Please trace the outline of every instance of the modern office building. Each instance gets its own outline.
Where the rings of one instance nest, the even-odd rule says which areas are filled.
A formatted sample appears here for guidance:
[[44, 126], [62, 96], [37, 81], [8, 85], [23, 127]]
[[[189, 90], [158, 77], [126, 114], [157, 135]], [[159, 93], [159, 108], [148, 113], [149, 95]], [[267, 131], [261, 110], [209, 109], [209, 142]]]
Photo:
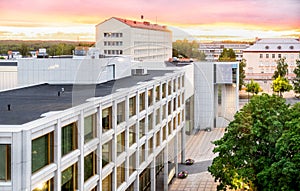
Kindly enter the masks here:
[[249, 44], [240, 44], [230, 43], [216, 42], [212, 42], [210, 43], [200, 43], [199, 46], [199, 51], [200, 51], [204, 53], [206, 57], [205, 58], [206, 61], [218, 61], [219, 57], [223, 51], [224, 48], [229, 49], [233, 49], [236, 55], [236, 59], [237, 61], [241, 61], [243, 58], [243, 50], [244, 50], [250, 46]]
[[113, 17], [96, 25], [96, 47], [101, 50], [101, 54], [108, 55], [131, 55], [135, 61], [165, 61], [172, 57], [172, 33], [167, 27], [145, 21], [137, 21]]
[[[165, 190], [170, 180], [168, 167], [170, 162], [176, 166], [173, 175], [178, 171], [178, 154], [185, 145], [184, 127], [185, 121], [185, 89], [184, 84], [185, 78], [184, 71], [170, 69], [166, 70], [147, 70], [147, 74], [140, 75], [137, 71], [133, 77], [129, 66], [126, 72], [123, 67], [129, 65], [122, 57], [113, 57], [114, 61], [107, 59], [86, 59], [79, 64], [78, 60], [64, 59], [29, 59], [19, 60], [19, 66], [23, 68], [19, 73], [33, 74], [33, 79], [27, 77], [28, 83], [35, 83], [35, 75], [39, 76], [41, 84], [0, 92], [0, 147], [1, 151], [0, 170], [0, 190], [6, 191], [31, 190], [140, 190], [154, 189], [156, 176], [163, 168], [165, 174], [164, 179]], [[84, 71], [78, 71], [72, 85], [69, 80], [58, 83], [51, 77], [53, 70], [57, 73], [56, 80], [65, 75], [68, 67], [73, 68], [73, 64], [80, 70], [90, 68]], [[114, 71], [114, 78], [104, 81], [109, 71]], [[97, 72], [105, 77], [90, 79], [95, 77], [91, 71]], [[168, 148], [172, 149], [174, 158], [169, 158]], [[111, 65], [115, 65], [115, 70], [110, 70]], [[185, 156], [183, 151], [181, 155], [183, 160]], [[45, 83], [48, 77], [50, 83]], [[40, 64], [39, 68], [33, 68]], [[68, 74], [70, 80], [72, 74]]]
[[247, 65], [245, 69], [246, 75], [246, 80], [250, 80], [253, 79], [259, 82], [263, 89], [268, 92], [271, 91], [271, 87], [272, 77], [277, 66], [276, 62], [281, 58], [285, 58], [285, 60], [288, 65], [288, 76], [290, 80], [294, 76], [293, 71], [296, 66], [296, 60], [300, 58], [300, 43], [299, 39], [287, 38], [268, 38], [258, 39], [257, 37], [255, 44], [243, 51], [243, 57], [245, 58]]
[[185, 161], [185, 134], [208, 128], [224, 127], [228, 124], [237, 110], [238, 62], [230, 63], [217, 62], [213, 63], [206, 62], [189, 64], [182, 66], [169, 65], [165, 63], [156, 64], [150, 63], [136, 64], [127, 57], [123, 56], [104, 58], [89, 53], [90, 56], [83, 59], [34, 59], [36, 58], [18, 60], [18, 82], [23, 87], [0, 92], [0, 190], [6, 191], [73, 190], [87, 191], [94, 190], [156, 190], [156, 183], [159, 173], [163, 173], [163, 187], [166, 191], [171, 180], [178, 172], [178, 163]]

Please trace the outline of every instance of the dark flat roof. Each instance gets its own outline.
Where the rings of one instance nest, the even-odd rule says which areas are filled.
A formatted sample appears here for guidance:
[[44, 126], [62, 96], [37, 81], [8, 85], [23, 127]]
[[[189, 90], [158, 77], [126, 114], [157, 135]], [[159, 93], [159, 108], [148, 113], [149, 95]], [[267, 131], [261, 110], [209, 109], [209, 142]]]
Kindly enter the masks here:
[[[52, 111], [64, 110], [83, 103], [89, 98], [94, 97], [102, 97], [116, 92], [116, 89], [133, 87], [139, 82], [144, 82], [149, 81], [155, 77], [162, 76], [167, 73], [173, 72], [173, 70], [148, 70], [148, 74], [141, 76], [132, 76], [99, 84], [89, 85], [71, 85], [73, 84], [57, 85], [44, 84], [1, 92], [0, 93], [0, 125], [20, 125], [40, 118], [42, 114]], [[65, 91], [58, 96], [58, 92], [62, 90], [62, 87]], [[8, 111], [8, 105], [10, 105], [10, 111]]]

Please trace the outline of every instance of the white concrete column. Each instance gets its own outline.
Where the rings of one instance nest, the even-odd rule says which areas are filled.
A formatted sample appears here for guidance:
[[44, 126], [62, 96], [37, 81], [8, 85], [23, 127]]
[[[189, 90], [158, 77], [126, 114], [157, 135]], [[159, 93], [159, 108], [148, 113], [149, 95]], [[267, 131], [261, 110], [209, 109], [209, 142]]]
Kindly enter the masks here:
[[117, 106], [115, 101], [114, 100], [112, 107], [112, 128], [114, 131], [112, 142], [112, 160], [114, 163], [115, 164], [113, 168], [112, 179], [112, 190], [117, 190], [117, 165], [116, 167], [117, 159], [117, 138], [116, 134], [117, 120]]
[[11, 155], [11, 166], [13, 167], [11, 170], [11, 175], [12, 189], [17, 191], [20, 190], [21, 190], [21, 188], [23, 181], [26, 181], [26, 177], [22, 175], [22, 145], [27, 143], [23, 143], [22, 140], [22, 132], [15, 132], [13, 133], [12, 134]]
[[166, 145], [163, 152], [164, 158], [164, 182], [163, 180], [164, 184], [163, 182], [164, 187], [164, 191], [168, 191], [168, 144], [166, 144]]
[[97, 139], [99, 140], [99, 144], [98, 144], [96, 153], [97, 155], [97, 173], [99, 176], [99, 178], [97, 190], [100, 191], [102, 190], [102, 143], [101, 139], [102, 135], [102, 109], [100, 105], [97, 109], [97, 115], [96, 113], [97, 123], [96, 127], [97, 135]]
[[151, 183], [151, 191], [156, 191], [156, 157], [153, 157], [153, 160], [150, 165], [151, 169], [150, 168]]
[[176, 133], [174, 137], [174, 156], [175, 170], [175, 175], [179, 174], [178, 173], [178, 131], [176, 131]]
[[78, 163], [78, 188], [79, 190], [83, 190], [84, 188], [84, 119], [83, 110], [81, 110], [80, 113], [77, 127], [78, 133], [78, 147], [80, 151], [80, 153]]
[[57, 169], [55, 173], [54, 184], [54, 191], [60, 191], [61, 189], [61, 121], [59, 118], [55, 127], [54, 136], [54, 163], [58, 164], [57, 165]]
[[31, 190], [31, 179], [32, 169], [31, 162], [32, 144], [31, 135], [31, 131], [27, 130], [28, 131], [23, 131], [22, 144], [22, 173], [21, 173], [23, 178], [22, 185], [22, 189], [20, 190]]
[[183, 127], [181, 130], [181, 163], [184, 163], [185, 161], [185, 157], [186, 159], [185, 155], [186, 143], [186, 139], [185, 130]]

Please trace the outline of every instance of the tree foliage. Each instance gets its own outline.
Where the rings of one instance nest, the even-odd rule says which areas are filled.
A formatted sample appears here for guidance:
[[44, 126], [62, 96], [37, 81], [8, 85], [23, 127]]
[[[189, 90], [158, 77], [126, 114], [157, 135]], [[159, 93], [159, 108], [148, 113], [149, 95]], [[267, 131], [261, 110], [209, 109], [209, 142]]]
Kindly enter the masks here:
[[227, 49], [225, 47], [219, 57], [219, 61], [236, 61], [236, 55], [234, 51], [232, 50], [234, 49]]
[[239, 64], [239, 90], [241, 90], [243, 85], [245, 85], [245, 84], [244, 80], [246, 76], [245, 73], [245, 69], [244, 69], [246, 66], [246, 61], [244, 58]]
[[284, 99], [275, 95], [264, 94], [260, 96], [255, 96], [235, 115], [234, 119], [228, 126], [224, 135], [221, 139], [214, 142], [216, 146], [213, 152], [219, 155], [214, 159], [212, 164], [208, 169], [215, 178], [215, 180], [220, 182], [217, 190], [235, 189], [259, 191], [277, 191], [281, 190], [292, 191], [300, 190], [300, 151], [300, 104], [296, 104], [291, 108], [286, 104]]
[[172, 53], [173, 57], [179, 57], [181, 56], [187, 58], [194, 58], [198, 60], [205, 60], [205, 54], [199, 51], [199, 43], [196, 41], [195, 40], [190, 42], [186, 39], [182, 40], [177, 40], [172, 44], [173, 48], [173, 49]]
[[250, 82], [251, 83], [246, 84], [246, 92], [249, 92], [253, 94], [258, 94], [261, 90], [261, 89], [260, 85], [256, 82], [255, 83], [252, 79]]
[[278, 60], [277, 59], [277, 64], [275, 72], [274, 70], [273, 79], [279, 78], [278, 77], [280, 76], [285, 78], [288, 73], [288, 65], [285, 60], [287, 58], [284, 58], [286, 57], [282, 58]]
[[20, 45], [20, 48], [18, 50], [23, 57], [25, 57], [29, 56], [29, 49], [28, 45], [27, 45], [23, 43]]
[[294, 90], [296, 94], [297, 92], [299, 95], [300, 91], [300, 60], [297, 60], [296, 63], [296, 67], [293, 72], [295, 72], [293, 73], [297, 76], [293, 79]]
[[280, 96], [282, 96], [282, 93], [288, 91], [292, 90], [293, 88], [291, 84], [289, 84], [289, 82], [287, 78], [282, 77], [279, 75], [274, 81], [273, 79], [272, 86], [272, 90], [275, 92], [279, 93]]

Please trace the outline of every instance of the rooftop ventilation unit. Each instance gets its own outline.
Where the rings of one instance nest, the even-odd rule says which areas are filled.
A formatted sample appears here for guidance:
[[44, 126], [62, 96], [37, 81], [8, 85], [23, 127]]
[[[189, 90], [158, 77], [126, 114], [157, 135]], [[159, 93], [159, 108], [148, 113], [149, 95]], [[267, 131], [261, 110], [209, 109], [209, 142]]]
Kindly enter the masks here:
[[147, 75], [147, 69], [145, 68], [139, 68], [137, 69], [133, 69], [131, 70], [131, 74], [134, 76], [138, 76]]

